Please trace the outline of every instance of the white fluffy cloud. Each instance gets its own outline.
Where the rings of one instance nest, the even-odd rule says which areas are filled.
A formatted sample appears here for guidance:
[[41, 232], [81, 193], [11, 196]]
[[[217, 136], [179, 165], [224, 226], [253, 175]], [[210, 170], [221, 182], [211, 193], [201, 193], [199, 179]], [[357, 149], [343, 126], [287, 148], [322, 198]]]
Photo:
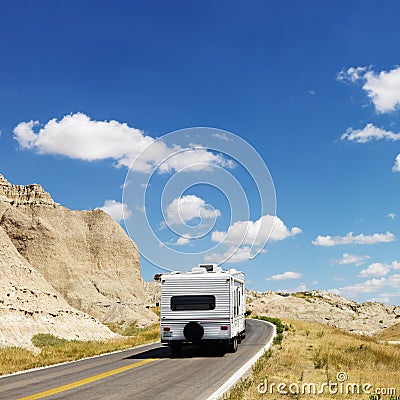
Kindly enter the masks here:
[[389, 231], [385, 233], [377, 233], [370, 235], [359, 234], [354, 236], [353, 232], [349, 232], [346, 236], [325, 236], [319, 235], [312, 243], [313, 245], [318, 246], [322, 246], [329, 247], [338, 245], [351, 244], [373, 244], [380, 243], [391, 242], [395, 241], [395, 236]]
[[364, 78], [365, 82], [362, 88], [365, 90], [375, 106], [376, 110], [381, 113], [390, 112], [398, 108], [400, 104], [400, 66], [387, 72], [383, 71], [376, 73], [373, 71], [369, 71], [365, 73]]
[[[359, 143], [366, 143], [375, 140], [379, 140], [396, 141], [400, 140], [400, 133], [396, 133], [379, 128], [370, 123], [368, 123], [364, 128], [358, 129], [348, 128], [345, 133], [341, 135], [341, 140], [345, 140], [352, 141]], [[392, 168], [392, 172], [400, 172], [400, 154], [398, 154], [395, 160], [395, 162]]]
[[186, 245], [190, 243], [190, 238], [185, 236], [180, 236], [175, 243], [172, 244], [177, 245]]
[[363, 265], [366, 261], [370, 259], [371, 257], [367, 255], [363, 256], [352, 255], [348, 253], [344, 253], [341, 259], [336, 262], [341, 265], [354, 264], [357, 266]]
[[145, 135], [141, 130], [129, 127], [126, 123], [121, 123], [115, 120], [105, 121], [98, 121], [92, 120], [82, 112], [64, 116], [61, 120], [53, 119], [48, 121], [41, 129], [38, 121], [22, 122], [15, 127], [14, 136], [22, 148], [35, 150], [41, 154], [50, 154], [63, 155], [71, 158], [89, 161], [99, 160], [108, 158], [116, 160], [122, 164], [129, 158], [133, 159], [148, 145], [155, 140]]
[[366, 143], [373, 140], [386, 140], [395, 141], [400, 140], [400, 133], [396, 133], [379, 128], [370, 123], [368, 123], [364, 128], [358, 129], [348, 128], [346, 132], [341, 136], [341, 140], [354, 141], [360, 143]]
[[400, 289], [400, 274], [394, 274], [388, 277], [374, 278], [360, 283], [331, 290], [331, 292], [341, 295], [354, 298], [361, 294], [371, 293], [375, 293], [385, 288]]
[[372, 279], [353, 285], [343, 287], [331, 291], [341, 295], [355, 297], [363, 293], [371, 293], [379, 291], [386, 283], [386, 279], [387, 278], [383, 277], [378, 279], [376, 278]]
[[400, 172], [400, 154], [399, 154], [396, 156], [395, 163], [392, 168], [393, 172]]
[[128, 218], [131, 216], [131, 212], [126, 204], [113, 200], [106, 200], [103, 206], [99, 208], [101, 209], [110, 215], [115, 221], [119, 222], [123, 220], [124, 218]]
[[367, 268], [360, 271], [358, 275], [360, 277], [366, 278], [373, 277], [380, 277], [384, 276], [390, 271], [390, 267], [388, 264], [382, 263], [371, 263]]
[[[140, 130], [114, 120], [106, 121], [97, 121], [82, 113], [78, 113], [64, 116], [61, 120], [51, 119], [42, 127], [38, 121], [21, 122], [14, 129], [14, 137], [23, 149], [29, 149], [41, 154], [63, 155], [70, 158], [88, 161], [110, 159], [116, 161], [117, 166], [124, 166], [130, 168], [135, 160], [133, 170], [149, 173], [154, 167], [159, 165], [159, 172], [167, 172], [184, 169], [188, 171], [209, 169], [214, 165], [231, 168], [234, 164], [222, 156], [202, 148], [182, 149], [178, 146], [169, 147], [161, 141], [156, 141], [151, 137], [146, 135]], [[146, 147], [148, 149], [137, 160], [137, 157]]]
[[212, 134], [212, 136], [218, 139], [224, 140], [225, 141], [229, 141], [229, 140], [228, 136], [224, 133], [216, 133]]
[[246, 261], [252, 258], [251, 255], [251, 248], [247, 246], [237, 248], [236, 246], [231, 246], [225, 253], [221, 254], [208, 254], [204, 257], [204, 261], [208, 262], [212, 262], [219, 263], [224, 262], [233, 263]]
[[365, 67], [351, 67], [346, 70], [342, 70], [337, 76], [338, 81], [344, 81], [355, 82], [363, 78], [365, 73], [368, 69]]
[[300, 228], [296, 227], [288, 229], [280, 218], [269, 215], [265, 215], [256, 221], [238, 221], [229, 226], [227, 232], [214, 231], [211, 236], [211, 240], [225, 245], [231, 245], [224, 254], [209, 254], [205, 256], [204, 260], [210, 262], [220, 262], [228, 260], [228, 262], [239, 262], [248, 260], [254, 258], [254, 250], [252, 246], [258, 247], [257, 254], [266, 252], [262, 248], [268, 240], [277, 241], [296, 235], [302, 232]]
[[400, 289], [400, 274], [394, 274], [387, 278], [387, 282], [388, 286], [389, 286], [396, 289]]
[[386, 275], [392, 270], [399, 270], [400, 268], [400, 262], [396, 260], [395, 260], [391, 263], [380, 263], [378, 262], [370, 264], [367, 268], [360, 271], [358, 275], [360, 277], [366, 278], [373, 277], [381, 277]]
[[384, 293], [379, 293], [377, 297], [372, 298], [370, 301], [377, 302], [379, 302], [389, 304], [396, 304], [399, 302], [393, 299], [396, 299], [400, 297], [400, 295], [396, 292], [382, 292]]
[[201, 198], [195, 195], [186, 195], [175, 199], [167, 206], [166, 213], [166, 221], [171, 225], [178, 225], [183, 224], [195, 218], [208, 219], [213, 219], [220, 216], [221, 214], [220, 210], [212, 208], [209, 204], [208, 206], [205, 201]]
[[222, 167], [233, 168], [234, 164], [231, 160], [227, 160], [219, 154], [215, 154], [201, 147], [196, 147], [192, 149], [186, 149], [183, 151], [175, 151], [171, 157], [170, 157], [160, 165], [160, 172], [168, 173], [174, 171], [199, 171], [208, 170], [213, 166], [217, 165]]
[[218, 231], [214, 231], [211, 238], [213, 241], [223, 243], [235, 245], [250, 245], [261, 246], [265, 244], [268, 238], [273, 241], [278, 241], [298, 234], [302, 232], [300, 228], [296, 227], [289, 229], [286, 226], [278, 216], [265, 215], [256, 221], [238, 221], [229, 226], [228, 230], [226, 232]]
[[400, 270], [400, 262], [396, 260], [391, 263], [391, 268], [395, 270]]
[[380, 113], [392, 112], [398, 109], [400, 105], [400, 67], [397, 67], [391, 70], [376, 72], [371, 69], [364, 67], [353, 67], [342, 71], [338, 75], [338, 80], [346, 80], [351, 82], [355, 82], [359, 81], [363, 83], [362, 87], [374, 105], [376, 110]]
[[279, 274], [273, 275], [270, 277], [266, 278], [266, 280], [271, 281], [276, 281], [292, 279], [300, 279], [302, 276], [302, 274], [298, 272], [290, 271], [286, 271], [286, 272]]

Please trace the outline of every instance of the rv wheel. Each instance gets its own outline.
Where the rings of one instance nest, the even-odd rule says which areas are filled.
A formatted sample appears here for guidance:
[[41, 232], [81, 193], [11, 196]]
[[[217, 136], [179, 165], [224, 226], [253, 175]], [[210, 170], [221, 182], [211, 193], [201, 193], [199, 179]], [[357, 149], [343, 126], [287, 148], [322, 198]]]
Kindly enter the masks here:
[[230, 343], [228, 348], [229, 352], [234, 353], [237, 351], [238, 345], [238, 341], [237, 337], [233, 337], [235, 338], [232, 338], [231, 343]]

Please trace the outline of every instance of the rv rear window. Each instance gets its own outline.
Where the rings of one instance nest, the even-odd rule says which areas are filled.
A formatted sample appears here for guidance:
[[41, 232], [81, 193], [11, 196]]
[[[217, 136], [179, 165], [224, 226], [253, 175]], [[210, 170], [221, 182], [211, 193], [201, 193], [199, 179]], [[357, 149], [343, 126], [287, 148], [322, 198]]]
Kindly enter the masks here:
[[175, 311], [186, 310], [211, 310], [215, 309], [215, 295], [184, 295], [182, 296], [175, 296], [171, 297], [171, 310]]

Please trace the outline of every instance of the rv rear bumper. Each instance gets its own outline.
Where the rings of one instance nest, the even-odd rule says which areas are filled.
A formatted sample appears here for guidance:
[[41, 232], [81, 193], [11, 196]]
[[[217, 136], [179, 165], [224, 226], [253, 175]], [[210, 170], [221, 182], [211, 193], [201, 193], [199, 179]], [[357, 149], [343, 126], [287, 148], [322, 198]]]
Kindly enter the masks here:
[[246, 334], [245, 330], [243, 330], [235, 336], [224, 336], [213, 338], [207, 338], [196, 341], [191, 341], [184, 338], [177, 338], [161, 339], [161, 343], [166, 345], [183, 344], [196, 344], [211, 343], [215, 343], [226, 344], [231, 342], [234, 337], [236, 337], [240, 340], [244, 339]]
[[197, 345], [202, 344], [210, 344], [212, 343], [217, 344], [221, 344], [228, 343], [230, 339], [228, 338], [221, 338], [219, 339], [203, 339], [199, 341], [176, 340], [162, 340], [161, 343], [167, 345], [176, 344], [174, 343], [189, 344]]

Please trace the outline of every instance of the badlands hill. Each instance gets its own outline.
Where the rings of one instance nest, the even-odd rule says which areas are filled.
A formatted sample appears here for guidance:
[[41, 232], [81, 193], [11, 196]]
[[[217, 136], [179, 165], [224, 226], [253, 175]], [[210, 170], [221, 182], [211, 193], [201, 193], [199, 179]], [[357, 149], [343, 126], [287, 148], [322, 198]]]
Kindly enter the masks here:
[[318, 322], [324, 323], [357, 334], [372, 336], [378, 335], [386, 329], [400, 323], [400, 306], [390, 306], [377, 302], [372, 302], [358, 303], [334, 294], [316, 290], [314, 291], [289, 294], [282, 294], [271, 292], [260, 293], [253, 291], [249, 291], [247, 296], [248, 302], [247, 308], [255, 315], [266, 315], [272, 317]]
[[136, 321], [140, 327], [157, 320], [157, 316], [149, 309], [149, 304], [139, 266], [139, 254], [136, 246], [117, 223], [101, 210], [85, 211], [72, 211], [54, 202], [50, 195], [39, 185], [18, 186], [11, 184], [0, 174], [0, 345], [20, 345], [29, 348], [31, 335], [41, 332], [48, 332], [64, 338], [97, 339], [109, 338], [116, 336], [99, 322]]

